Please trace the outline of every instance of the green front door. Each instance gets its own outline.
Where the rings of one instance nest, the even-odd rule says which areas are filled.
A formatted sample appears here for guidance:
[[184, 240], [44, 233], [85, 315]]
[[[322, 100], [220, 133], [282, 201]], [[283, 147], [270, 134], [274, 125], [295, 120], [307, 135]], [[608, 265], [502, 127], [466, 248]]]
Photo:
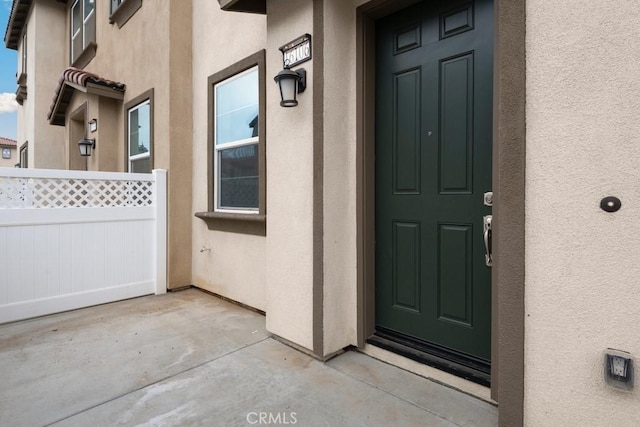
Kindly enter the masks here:
[[491, 300], [490, 267], [486, 266], [483, 233], [483, 216], [491, 214], [491, 208], [484, 205], [483, 194], [491, 190], [493, 30], [493, 8], [491, 0], [461, 1], [422, 2], [380, 20], [376, 28], [376, 153], [375, 157], [376, 213], [376, 329], [420, 344], [471, 359], [490, 362]]

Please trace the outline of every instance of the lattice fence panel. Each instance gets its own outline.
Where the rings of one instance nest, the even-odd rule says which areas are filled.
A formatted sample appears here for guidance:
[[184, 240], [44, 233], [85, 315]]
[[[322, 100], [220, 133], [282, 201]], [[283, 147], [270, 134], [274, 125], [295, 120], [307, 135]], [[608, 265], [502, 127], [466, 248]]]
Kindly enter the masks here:
[[139, 207], [152, 206], [154, 202], [155, 181], [74, 179], [52, 178], [30, 178], [0, 177], [0, 208], [72, 208], [105, 207]]

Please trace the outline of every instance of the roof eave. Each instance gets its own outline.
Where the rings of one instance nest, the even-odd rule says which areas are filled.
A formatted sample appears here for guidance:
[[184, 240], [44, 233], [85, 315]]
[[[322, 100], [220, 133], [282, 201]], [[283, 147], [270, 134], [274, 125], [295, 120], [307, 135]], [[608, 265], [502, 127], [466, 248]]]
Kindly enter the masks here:
[[[9, 49], [17, 50], [20, 36], [24, 28], [33, 0], [13, 0], [12, 6], [6, 29], [4, 38], [5, 46]], [[66, 0], [54, 0], [58, 3], [66, 3]]]
[[222, 10], [240, 12], [262, 14], [266, 14], [266, 0], [218, 0], [219, 3]]
[[17, 50], [19, 37], [24, 27], [32, 2], [32, 0], [14, 0], [12, 6], [12, 7], [4, 37], [5, 46], [9, 49]]
[[65, 126], [66, 114], [73, 95], [75, 91], [86, 93], [95, 94], [101, 97], [106, 97], [120, 100], [124, 99], [124, 93], [126, 89], [126, 85], [105, 79], [91, 73], [71, 67], [69, 67], [63, 72], [58, 84], [47, 118], [51, 125], [61, 126]]

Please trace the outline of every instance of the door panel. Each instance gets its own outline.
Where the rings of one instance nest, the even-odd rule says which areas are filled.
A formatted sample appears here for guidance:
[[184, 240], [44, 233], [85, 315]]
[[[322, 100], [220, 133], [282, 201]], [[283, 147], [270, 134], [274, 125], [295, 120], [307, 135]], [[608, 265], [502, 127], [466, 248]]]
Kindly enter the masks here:
[[468, 194], [472, 193], [473, 149], [473, 51], [457, 57], [440, 61], [440, 127], [441, 131], [440, 146], [440, 161], [439, 168], [440, 194]]
[[421, 293], [420, 278], [421, 245], [420, 234], [420, 223], [394, 222], [393, 247], [394, 251], [393, 258], [393, 302], [395, 307], [402, 308], [420, 313], [420, 297]]
[[492, 88], [492, 4], [490, 0], [423, 2], [378, 21], [376, 51], [376, 320], [377, 327], [418, 341], [488, 361], [490, 357], [491, 298], [490, 287], [490, 269], [485, 266], [482, 217], [491, 213], [483, 204], [483, 193], [491, 190]]

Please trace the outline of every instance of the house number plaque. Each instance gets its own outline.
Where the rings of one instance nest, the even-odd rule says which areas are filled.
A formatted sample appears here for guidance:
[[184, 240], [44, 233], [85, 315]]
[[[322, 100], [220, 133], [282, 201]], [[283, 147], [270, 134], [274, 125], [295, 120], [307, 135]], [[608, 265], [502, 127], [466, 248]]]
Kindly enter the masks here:
[[311, 34], [304, 34], [304, 35], [286, 44], [279, 48], [283, 55], [283, 68], [291, 68], [297, 65], [310, 60], [312, 58], [311, 47]]

